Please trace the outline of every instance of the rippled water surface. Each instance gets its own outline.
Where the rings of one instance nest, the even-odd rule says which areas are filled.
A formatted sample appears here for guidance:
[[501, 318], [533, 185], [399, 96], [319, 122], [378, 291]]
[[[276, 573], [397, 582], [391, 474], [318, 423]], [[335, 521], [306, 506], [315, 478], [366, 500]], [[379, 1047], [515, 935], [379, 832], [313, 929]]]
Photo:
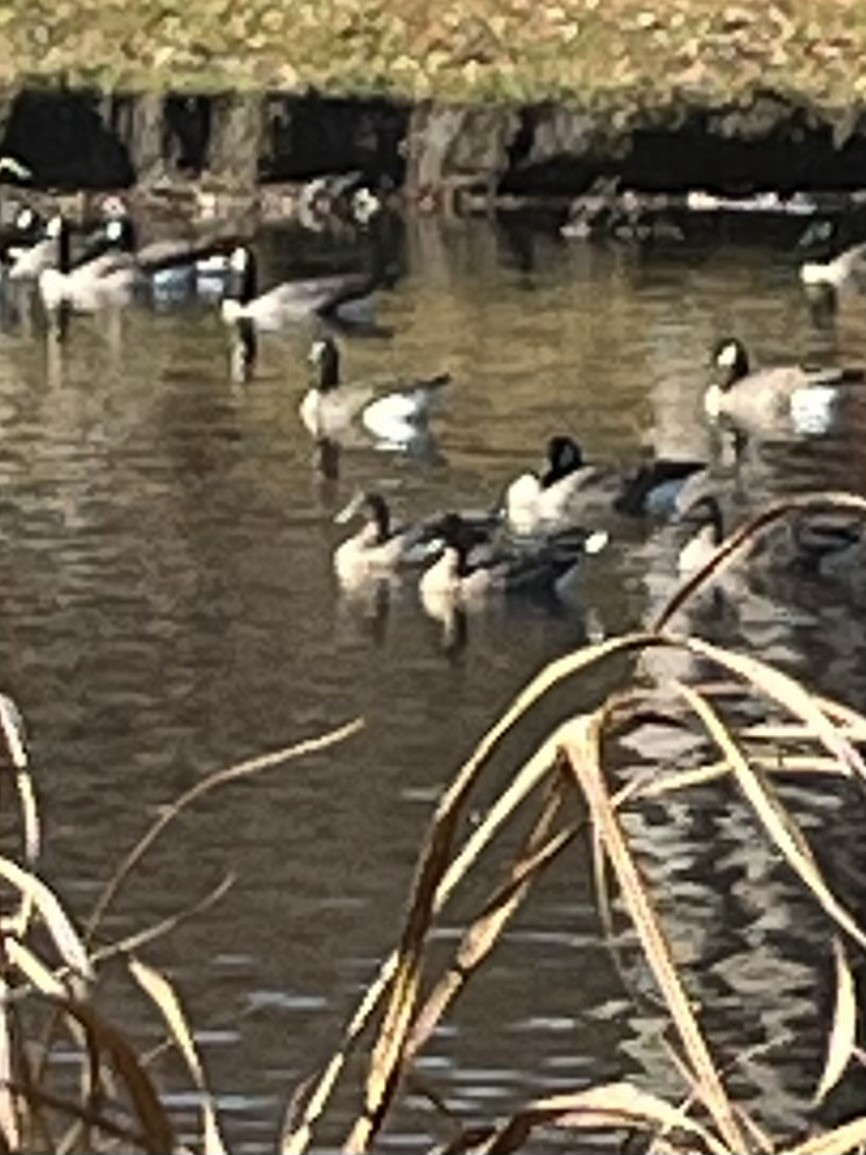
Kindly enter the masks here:
[[[358, 485], [382, 487], [400, 514], [491, 504], [514, 472], [533, 464], [551, 432], [572, 431], [594, 458], [629, 461], [651, 444], [664, 453], [704, 455], [710, 446], [700, 410], [709, 347], [723, 334], [738, 333], [760, 361], [809, 356], [828, 361], [866, 356], [866, 310], [847, 306], [833, 324], [815, 325], [797, 286], [794, 256], [785, 245], [718, 243], [653, 252], [562, 244], [542, 232], [427, 222], [406, 228], [406, 275], [382, 302], [393, 339], [345, 342], [346, 376], [450, 369], [455, 382], [436, 424], [440, 456], [419, 461], [362, 448], [344, 453], [336, 484], [318, 478], [296, 410], [306, 383], [306, 333], [264, 339], [259, 375], [245, 387], [229, 383], [224, 331], [207, 307], [135, 308], [119, 318], [77, 318], [62, 358], [49, 354], [38, 324], [11, 324], [0, 343], [1, 683], [20, 702], [30, 728], [49, 845], [44, 869], [83, 918], [115, 863], [164, 806], [210, 771], [363, 716], [367, 728], [343, 746], [207, 795], [155, 846], [114, 903], [101, 931], [107, 942], [194, 903], [230, 871], [237, 879], [224, 899], [146, 951], [179, 984], [238, 1151], [268, 1151], [289, 1091], [326, 1057], [352, 1004], [395, 938], [419, 841], [439, 790], [516, 690], [548, 661], [594, 633], [644, 622], [674, 584], [669, 536], [636, 525], [585, 570], [580, 604], [558, 611], [498, 607], [470, 621], [465, 649], [450, 655], [410, 586], [375, 608], [341, 600], [332, 575], [330, 553], [345, 531], [332, 518]], [[763, 1123], [784, 1133], [800, 1125], [820, 1067], [829, 996], [827, 928], [760, 837], [733, 790], [704, 790], [685, 801], [647, 809], [631, 822], [648, 874], [659, 881], [676, 957], [690, 962], [708, 1026], [746, 1095], [760, 1087]], [[624, 1075], [678, 1096], [652, 998], [638, 1011], [628, 1002], [595, 916], [589, 860], [577, 854], [549, 874], [476, 985], [425, 1051], [419, 1069], [465, 1120], [494, 1117], [534, 1095]], [[866, 704], [863, 615], [840, 589], [793, 590], [785, 582], [696, 610], [691, 626], [765, 656], [857, 706]], [[852, 400], [833, 433], [767, 452], [753, 495], [823, 484], [863, 489], [866, 397]], [[789, 792], [835, 879], [864, 897], [859, 814], [836, 788]], [[553, 721], [605, 692], [601, 680], [558, 699], [502, 751], [489, 788], [502, 783]], [[394, 1150], [420, 1149], [449, 1130], [413, 1099], [391, 1132]], [[272, 277], [287, 271], [293, 249], [277, 236], [261, 240]], [[159, 1038], [143, 1004], [117, 1007], [145, 1043]], [[647, 729], [643, 751], [667, 741], [671, 760], [689, 758], [670, 736]], [[454, 938], [447, 919], [433, 951], [440, 958]], [[180, 1117], [195, 1126], [190, 1097], [178, 1095]], [[477, 886], [458, 908], [471, 911], [485, 892]], [[168, 1063], [166, 1080], [183, 1090], [183, 1077]], [[651, 984], [625, 952], [639, 988]]]

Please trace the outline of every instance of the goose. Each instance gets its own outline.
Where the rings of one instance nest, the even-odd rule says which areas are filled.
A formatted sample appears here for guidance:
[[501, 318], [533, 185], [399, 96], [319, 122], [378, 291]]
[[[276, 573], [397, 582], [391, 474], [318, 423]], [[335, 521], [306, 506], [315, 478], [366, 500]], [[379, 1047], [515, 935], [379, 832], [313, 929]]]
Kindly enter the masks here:
[[337, 439], [355, 423], [359, 423], [378, 440], [393, 445], [406, 445], [425, 433], [429, 416], [442, 390], [451, 380], [447, 373], [405, 383], [380, 395], [373, 384], [341, 384], [340, 348], [332, 337], [326, 336], [313, 342], [308, 356], [315, 373], [314, 383], [302, 399], [299, 411], [302, 423], [313, 437]]
[[441, 555], [423, 573], [419, 582], [419, 592], [423, 607], [432, 618], [449, 621], [455, 612], [477, 608], [495, 596], [560, 597], [569, 589], [583, 556], [601, 552], [608, 540], [608, 533], [576, 531], [555, 534], [528, 542], [493, 538], [482, 552], [473, 553], [474, 539], [466, 522], [459, 514], [453, 513], [444, 517], [439, 527], [442, 543]]
[[62, 226], [58, 243], [57, 265], [44, 268], [38, 276], [38, 291], [49, 320], [55, 319], [63, 306], [77, 312], [94, 312], [107, 305], [123, 305], [128, 304], [141, 277], [134, 256], [135, 232], [130, 220], [118, 217], [108, 221], [103, 231], [97, 235], [81, 262], [70, 268], [70, 254], [67, 229]]
[[820, 288], [838, 291], [852, 283], [866, 285], [866, 243], [859, 243], [839, 253], [825, 262], [813, 261], [804, 262], [799, 269], [800, 280], [806, 288]]
[[[441, 550], [450, 515], [434, 515], [413, 524], [395, 525], [386, 499], [378, 491], [359, 491], [335, 518], [337, 524], [346, 524], [360, 516], [364, 520], [360, 530], [337, 547], [333, 560], [335, 572], [342, 586], [349, 588], [357, 586], [372, 578], [392, 577], [402, 571], [420, 568]], [[461, 514], [465, 542], [473, 548], [489, 542], [499, 523], [493, 514]]]
[[[255, 332], [276, 331], [291, 325], [319, 319], [348, 327], [377, 331], [373, 320], [371, 295], [379, 283], [375, 274], [345, 274], [279, 283], [264, 293], [259, 293], [257, 261], [248, 245], [238, 245], [229, 254], [229, 280], [221, 305], [222, 318], [227, 325], [234, 326], [243, 321], [249, 322]], [[247, 350], [251, 369], [255, 356], [255, 348]]]
[[714, 351], [713, 362], [723, 373], [722, 380], [709, 386], [704, 395], [705, 412], [711, 420], [726, 419], [750, 432], [779, 430], [792, 425], [792, 405], [795, 410], [803, 401], [797, 396], [814, 389], [832, 392], [840, 385], [862, 383], [866, 377], [862, 369], [839, 367], [811, 368], [797, 364], [771, 366], [753, 371], [743, 343], [732, 337], [721, 342]]
[[588, 464], [578, 443], [568, 435], [558, 434], [548, 439], [545, 466], [541, 472], [525, 472], [509, 484], [505, 494], [504, 511], [507, 524], [515, 533], [530, 534], [561, 529], [597, 518], [610, 511], [632, 516], [670, 514], [674, 509], [677, 497], [689, 479], [708, 469], [705, 461], [658, 458], [624, 475], [615, 468]]
[[10, 267], [20, 259], [24, 253], [45, 239], [46, 220], [40, 212], [28, 205], [24, 205], [16, 213], [11, 222], [0, 230], [0, 249], [5, 266]]
[[[45, 223], [32, 243], [8, 252], [11, 259], [7, 277], [13, 282], [35, 281], [45, 269], [58, 267], [64, 262], [68, 268], [70, 260], [70, 236], [68, 223], [62, 213], [55, 213]], [[25, 229], [30, 229], [31, 221], [29, 216], [24, 216]], [[30, 210], [23, 210], [22, 216]]]

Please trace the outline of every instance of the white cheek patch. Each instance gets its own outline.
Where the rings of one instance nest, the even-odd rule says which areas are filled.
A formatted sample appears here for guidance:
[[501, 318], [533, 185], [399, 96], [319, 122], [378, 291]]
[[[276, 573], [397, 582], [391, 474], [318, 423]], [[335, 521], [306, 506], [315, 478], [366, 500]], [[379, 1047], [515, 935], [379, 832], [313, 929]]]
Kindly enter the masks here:
[[322, 359], [326, 350], [326, 346], [324, 341], [319, 340], [314, 342], [310, 348], [309, 357], [309, 361], [313, 364], [318, 364]]
[[230, 258], [230, 265], [231, 269], [238, 272], [242, 272], [246, 269], [248, 262], [248, 255], [245, 249], [241, 248], [233, 251]]
[[730, 369], [734, 367], [738, 361], [739, 353], [737, 346], [733, 343], [727, 343], [719, 352], [716, 358], [716, 362], [719, 367]]

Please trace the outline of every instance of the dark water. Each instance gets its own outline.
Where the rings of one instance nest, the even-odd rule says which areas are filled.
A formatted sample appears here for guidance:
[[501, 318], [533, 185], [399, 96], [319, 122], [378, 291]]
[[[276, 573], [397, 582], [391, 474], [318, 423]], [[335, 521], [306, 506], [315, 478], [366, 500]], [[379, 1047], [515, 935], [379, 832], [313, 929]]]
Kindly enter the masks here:
[[[866, 311], [843, 312], [832, 326], [815, 326], [796, 283], [794, 255], [783, 245], [727, 243], [657, 252], [561, 244], [542, 233], [510, 234], [482, 224], [412, 224], [405, 238], [406, 276], [383, 303], [393, 340], [346, 343], [347, 374], [450, 369], [456, 381], [437, 425], [442, 460], [421, 462], [362, 450], [344, 455], [341, 480], [331, 487], [315, 475], [296, 410], [305, 385], [305, 333], [265, 340], [259, 376], [246, 387], [229, 383], [224, 331], [208, 308], [146, 309], [76, 322], [63, 359], [49, 358], [41, 332], [13, 326], [0, 344], [1, 686], [18, 700], [29, 724], [48, 842], [44, 871], [83, 918], [115, 863], [164, 806], [210, 771], [363, 716], [367, 729], [344, 746], [208, 795], [157, 844], [112, 907], [101, 932], [107, 942], [192, 904], [231, 870], [238, 878], [224, 900], [144, 952], [176, 982], [191, 1017], [236, 1151], [270, 1151], [288, 1092], [328, 1056], [348, 1012], [396, 936], [416, 852], [438, 792], [509, 699], [538, 669], [594, 632], [624, 630], [645, 620], [675, 583], [670, 538], [636, 528], [586, 571], [581, 604], [561, 613], [497, 608], [471, 621], [466, 650], [449, 657], [410, 585], [375, 619], [339, 597], [329, 557], [343, 532], [331, 517], [358, 485], [380, 485], [402, 514], [490, 502], [554, 431], [572, 431], [598, 459], [632, 460], [649, 443], [662, 452], [705, 454], [710, 446], [700, 407], [709, 346], [734, 331], [761, 359], [866, 356]], [[747, 1101], [759, 1094], [761, 1123], [782, 1136], [801, 1127], [820, 1066], [830, 996], [828, 928], [761, 837], [732, 789], [705, 790], [680, 801], [648, 807], [629, 822], [649, 876], [657, 879], [676, 957], [689, 963], [707, 1027]], [[683, 1091], [662, 1044], [662, 1020], [628, 941], [622, 963], [648, 999], [633, 1008], [601, 937], [587, 856], [578, 853], [552, 870], [477, 983], [422, 1056], [418, 1070], [467, 1122], [496, 1116], [534, 1096], [623, 1076], [675, 1097]], [[734, 605], [697, 611], [693, 627], [761, 654], [857, 706], [866, 703], [863, 615], [838, 588], [799, 595], [783, 588], [741, 589]], [[863, 488], [865, 408], [852, 404], [839, 430], [771, 453], [753, 494], [823, 484]], [[844, 892], [864, 895], [858, 810], [838, 787], [788, 791]], [[486, 791], [501, 785], [553, 720], [598, 700], [609, 683], [594, 679], [542, 711], [496, 760]], [[422, 1149], [449, 1128], [414, 1098], [392, 1128], [393, 1150]], [[108, 1001], [146, 1044], [160, 1036], [143, 1003], [109, 982]], [[185, 1128], [197, 1125], [185, 1079], [170, 1060], [162, 1065]], [[641, 745], [687, 765], [694, 748], [648, 729]], [[433, 951], [441, 959], [456, 934], [456, 914], [447, 914]], [[287, 249], [276, 240], [262, 243], [275, 275], [286, 265]], [[352, 1103], [344, 1098], [324, 1146], [338, 1141]], [[457, 909], [471, 911], [486, 891], [479, 882]]]

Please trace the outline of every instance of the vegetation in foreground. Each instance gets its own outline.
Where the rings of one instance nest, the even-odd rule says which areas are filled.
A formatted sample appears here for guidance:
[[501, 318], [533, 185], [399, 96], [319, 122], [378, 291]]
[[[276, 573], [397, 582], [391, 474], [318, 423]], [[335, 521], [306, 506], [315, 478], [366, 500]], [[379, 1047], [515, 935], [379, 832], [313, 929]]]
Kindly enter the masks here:
[[[447, 1139], [438, 1154], [514, 1152], [525, 1148], [536, 1128], [643, 1135], [646, 1151], [678, 1155], [786, 1152], [790, 1155], [847, 1155], [866, 1146], [866, 1114], [828, 1131], [771, 1136], [729, 1088], [736, 1073], [721, 1067], [689, 993], [689, 974], [679, 966], [628, 834], [628, 812], [665, 796], [687, 801], [692, 788], [732, 783], [752, 809], [757, 825], [822, 913], [835, 958], [836, 1002], [814, 1104], [818, 1107], [857, 1058], [857, 1003], [853, 963], [866, 947], [866, 933], [824, 876], [775, 783], [788, 776], [821, 788], [828, 775], [847, 779], [853, 798], [863, 795], [866, 765], [858, 747], [866, 745], [866, 717], [816, 694], [764, 662], [673, 631], [672, 624], [687, 601], [790, 513], [831, 506], [866, 513], [866, 498], [824, 493], [777, 504], [728, 539], [708, 565], [682, 588], [650, 629], [587, 646], [554, 662], [517, 696], [442, 795], [422, 847], [400, 942], [367, 989], [332, 1059], [297, 1092], [274, 1150], [299, 1155], [317, 1139], [336, 1085], [347, 1076], [349, 1053], [363, 1042], [363, 1077], [357, 1117], [343, 1140], [343, 1151], [359, 1153], [370, 1149], [411, 1074], [414, 1059], [468, 982], [479, 981], [486, 958], [549, 864], [588, 838], [593, 857], [602, 923], [609, 928], [613, 891], [631, 927], [670, 1023], [670, 1057], [684, 1084], [683, 1102], [671, 1102], [625, 1081], [590, 1087], [530, 1102], [511, 1118], [464, 1130], [453, 1114], [442, 1117]], [[23, 826], [22, 864], [0, 857], [0, 878], [16, 906], [2, 920], [3, 968], [0, 989], [0, 1150], [173, 1152], [180, 1149], [150, 1072], [128, 1038], [100, 1016], [93, 997], [99, 965], [109, 954], [125, 958], [131, 977], [152, 999], [201, 1096], [201, 1150], [214, 1155], [225, 1151], [217, 1112], [176, 994], [164, 977], [137, 958], [149, 939], [171, 928], [162, 924], [108, 950], [92, 946], [100, 919], [129, 873], [179, 813], [208, 791], [347, 738], [360, 723], [228, 769], [196, 785], [158, 819], [120, 866], [84, 930], [75, 926], [51, 889], [37, 877], [40, 825], [20, 722], [9, 699], [0, 699], [0, 724], [8, 750], [7, 785], [14, 784]], [[598, 708], [560, 724], [508, 782], [477, 824], [466, 823], [469, 801], [504, 737], [555, 686], [578, 677], [592, 685], [602, 664], [662, 647], [687, 652], [714, 669], [714, 681], [695, 685], [673, 680], [656, 687], [634, 671]], [[528, 831], [440, 974], [433, 974], [427, 950], [431, 931], [450, 900], [521, 811]], [[685, 770], [661, 761], [648, 772], [619, 785], [608, 763], [609, 743], [648, 716], [701, 735], [708, 760]], [[71, 1043], [80, 1055], [81, 1076], [76, 1095], [53, 1086], [52, 1047]], [[749, 723], [730, 707], [733, 696], [748, 707]]]
[[102, 89], [228, 91], [271, 88], [298, 91], [314, 86], [328, 93], [383, 93], [408, 98], [533, 100], [570, 97], [590, 103], [609, 98], [651, 106], [678, 95], [725, 101], [764, 86], [844, 108], [856, 106], [866, 93], [866, 76], [861, 66], [866, 48], [866, 7], [861, 0], [769, 0], [761, 4], [707, 0], [567, 0], [541, 4], [534, 0], [251, 0], [134, 0], [0, 0], [0, 81], [8, 85], [38, 82], [96, 85]]

